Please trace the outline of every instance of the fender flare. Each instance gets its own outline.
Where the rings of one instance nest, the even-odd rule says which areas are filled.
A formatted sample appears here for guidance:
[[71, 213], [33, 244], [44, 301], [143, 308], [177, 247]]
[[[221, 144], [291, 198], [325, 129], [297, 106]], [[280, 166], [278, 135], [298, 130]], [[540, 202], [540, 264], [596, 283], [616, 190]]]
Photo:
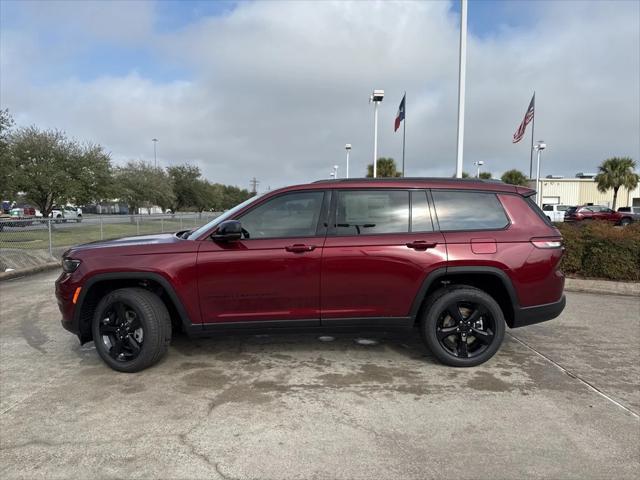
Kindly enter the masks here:
[[201, 330], [202, 326], [193, 324], [184, 306], [179, 298], [170, 282], [160, 274], [153, 272], [110, 272], [96, 274], [92, 276], [85, 282], [83, 282], [82, 289], [78, 299], [74, 313], [73, 324], [77, 326], [79, 331], [81, 331], [80, 327], [82, 307], [88, 293], [95, 284], [103, 281], [126, 280], [150, 280], [159, 284], [167, 294], [175, 307], [185, 331], [190, 332], [194, 330]]
[[428, 274], [414, 298], [410, 312], [411, 318], [415, 321], [427, 293], [435, 281], [442, 277], [450, 275], [467, 274], [489, 274], [495, 276], [500, 280], [508, 294], [515, 315], [520, 309], [515, 289], [509, 276], [502, 270], [496, 267], [486, 266], [462, 266], [458, 267], [444, 267], [436, 269]]

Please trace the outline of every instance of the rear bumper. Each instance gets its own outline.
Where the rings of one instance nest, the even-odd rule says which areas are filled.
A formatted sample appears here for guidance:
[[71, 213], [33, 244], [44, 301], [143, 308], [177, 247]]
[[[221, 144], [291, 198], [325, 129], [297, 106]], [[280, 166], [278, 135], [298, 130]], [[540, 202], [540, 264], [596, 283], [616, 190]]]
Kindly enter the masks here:
[[546, 321], [553, 319], [560, 315], [564, 309], [566, 304], [566, 298], [563, 294], [561, 298], [558, 302], [524, 308], [520, 308], [515, 311], [512, 328], [516, 328]]

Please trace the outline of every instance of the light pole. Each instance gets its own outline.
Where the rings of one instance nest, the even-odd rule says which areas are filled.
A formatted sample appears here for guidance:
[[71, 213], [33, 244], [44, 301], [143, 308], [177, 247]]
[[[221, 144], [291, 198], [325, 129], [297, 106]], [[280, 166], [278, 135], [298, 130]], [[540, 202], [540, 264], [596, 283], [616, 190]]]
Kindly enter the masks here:
[[154, 167], [157, 168], [157, 154], [156, 147], [158, 140], [157, 138], [153, 138], [152, 140], [154, 147]]
[[477, 166], [477, 171], [476, 178], [480, 179], [479, 178], [480, 172], [480, 167], [484, 165], [484, 161], [477, 161], [472, 163], [476, 166]]
[[374, 141], [373, 164], [373, 178], [377, 178], [377, 155], [378, 147], [377, 143], [378, 137], [378, 107], [379, 103], [383, 100], [384, 96], [384, 90], [374, 89], [370, 97], [370, 102], [374, 102]]
[[333, 168], [334, 174], [334, 178], [336, 179], [340, 178], [338, 176], [338, 170], [339, 166], [338, 165], [334, 165]]
[[542, 139], [534, 145], [534, 149], [537, 153], [536, 181], [536, 197], [537, 203], [540, 208], [542, 207], [542, 199], [541, 190], [540, 175], [541, 157], [541, 153], [547, 146]]
[[464, 130], [465, 100], [466, 68], [466, 55], [467, 33], [467, 0], [461, 0], [460, 44], [459, 57], [459, 81], [458, 106], [457, 150], [456, 171], [456, 178], [462, 178], [463, 164]]
[[349, 157], [352, 146], [351, 144], [347, 144], [345, 145], [346, 155], [346, 178], [349, 178]]

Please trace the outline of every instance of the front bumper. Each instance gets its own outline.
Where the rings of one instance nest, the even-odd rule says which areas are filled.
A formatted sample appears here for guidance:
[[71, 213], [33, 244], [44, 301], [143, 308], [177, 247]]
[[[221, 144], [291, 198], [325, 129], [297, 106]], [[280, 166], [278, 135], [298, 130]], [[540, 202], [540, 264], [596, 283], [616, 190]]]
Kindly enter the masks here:
[[546, 321], [553, 319], [560, 315], [566, 306], [566, 298], [563, 294], [559, 301], [547, 304], [517, 309], [514, 313], [514, 316], [512, 328], [516, 328]]
[[79, 327], [74, 319], [75, 315], [75, 305], [73, 302], [73, 296], [78, 285], [73, 282], [70, 274], [63, 272], [61, 274], [55, 283], [55, 293], [59, 309], [62, 315], [61, 324], [67, 330], [77, 335], [80, 333]]

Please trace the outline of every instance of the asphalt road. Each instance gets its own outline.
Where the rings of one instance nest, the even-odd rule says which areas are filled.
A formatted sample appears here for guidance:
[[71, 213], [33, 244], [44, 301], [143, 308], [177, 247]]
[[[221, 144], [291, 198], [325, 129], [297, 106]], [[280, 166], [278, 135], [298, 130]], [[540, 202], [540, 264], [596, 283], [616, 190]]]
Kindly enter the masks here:
[[378, 336], [379, 345], [358, 346], [349, 335], [324, 344], [313, 335], [232, 337], [192, 340], [176, 337], [167, 357], [158, 366], [135, 375], [117, 374], [102, 364], [91, 344], [80, 347], [76, 338], [61, 329], [53, 290], [54, 272], [0, 283], [0, 478], [39, 478], [392, 479], [462, 478], [477, 479], [555, 478], [638, 478], [640, 474], [640, 298], [568, 293], [568, 307], [558, 320], [509, 332], [501, 351], [488, 364], [470, 369], [455, 369], [438, 365], [414, 336]]

